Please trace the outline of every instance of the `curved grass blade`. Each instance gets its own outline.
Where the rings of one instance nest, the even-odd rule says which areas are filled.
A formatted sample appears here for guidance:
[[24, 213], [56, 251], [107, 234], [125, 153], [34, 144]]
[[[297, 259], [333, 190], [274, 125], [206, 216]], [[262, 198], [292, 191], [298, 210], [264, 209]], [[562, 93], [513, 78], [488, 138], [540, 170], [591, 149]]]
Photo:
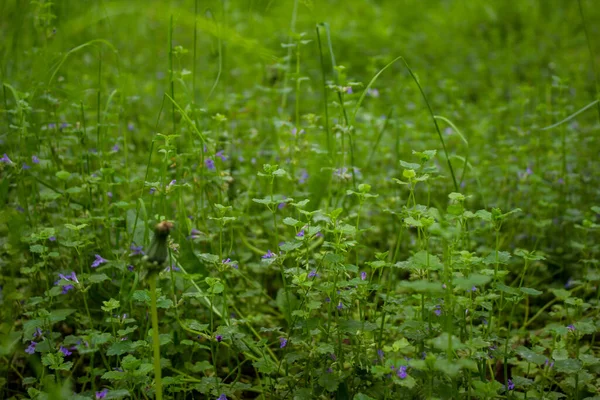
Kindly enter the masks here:
[[600, 103], [600, 100], [597, 99], [564, 119], [550, 126], [543, 128], [539, 129], [542, 131], [549, 130], [559, 126], [571, 120], [588, 109], [599, 103]]

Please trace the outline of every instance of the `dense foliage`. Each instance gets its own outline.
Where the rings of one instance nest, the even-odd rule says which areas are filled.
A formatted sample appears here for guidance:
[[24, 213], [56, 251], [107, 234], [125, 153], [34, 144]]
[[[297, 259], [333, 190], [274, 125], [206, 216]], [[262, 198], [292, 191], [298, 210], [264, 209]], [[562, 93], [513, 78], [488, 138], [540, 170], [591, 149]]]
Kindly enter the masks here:
[[0, 3], [0, 75], [2, 86], [0, 133], [0, 397], [11, 399], [422, 399], [600, 399], [599, 317], [600, 129], [600, 9], [594, 0], [331, 0], [129, 1], [5, 0]]

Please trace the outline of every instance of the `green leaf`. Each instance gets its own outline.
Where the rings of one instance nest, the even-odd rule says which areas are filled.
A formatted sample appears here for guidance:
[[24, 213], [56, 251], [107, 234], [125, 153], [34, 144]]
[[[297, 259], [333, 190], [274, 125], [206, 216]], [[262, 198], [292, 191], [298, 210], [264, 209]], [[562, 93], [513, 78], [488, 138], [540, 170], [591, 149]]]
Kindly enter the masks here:
[[54, 323], [59, 322], [64, 320], [70, 315], [76, 311], [75, 309], [59, 309], [51, 311], [51, 312], [48, 318], [50, 322]]
[[543, 292], [535, 289], [524, 287], [522, 287], [520, 288], [521, 292], [522, 292], [528, 295], [535, 296], [537, 296], [543, 294]]
[[286, 225], [293, 226], [298, 226], [304, 223], [302, 223], [302, 222], [290, 217], [287, 217], [283, 219], [283, 223]]
[[574, 359], [565, 359], [563, 360], [559, 360], [555, 361], [554, 367], [557, 372], [564, 373], [575, 373], [581, 370], [583, 364], [580, 360]]
[[93, 274], [89, 276], [88, 281], [88, 282], [93, 284], [95, 283], [99, 283], [110, 279], [106, 274], [102, 273], [98, 274]]
[[114, 343], [107, 349], [106, 354], [107, 356], [120, 355], [125, 354], [131, 350], [132, 345], [131, 341], [119, 341]]
[[540, 365], [544, 364], [547, 358], [543, 355], [535, 352], [523, 346], [521, 346], [516, 349], [516, 353], [518, 354], [524, 359], [528, 362]]
[[464, 290], [470, 290], [474, 287], [479, 288], [483, 287], [486, 284], [492, 279], [492, 277], [485, 275], [475, 273], [465, 277], [458, 277], [453, 279], [453, 285], [458, 288]]
[[339, 384], [339, 381], [337, 377], [334, 373], [324, 372], [326, 373], [321, 373], [319, 378], [318, 381], [319, 385], [326, 389], [326, 390], [330, 392], [334, 392], [337, 388]]

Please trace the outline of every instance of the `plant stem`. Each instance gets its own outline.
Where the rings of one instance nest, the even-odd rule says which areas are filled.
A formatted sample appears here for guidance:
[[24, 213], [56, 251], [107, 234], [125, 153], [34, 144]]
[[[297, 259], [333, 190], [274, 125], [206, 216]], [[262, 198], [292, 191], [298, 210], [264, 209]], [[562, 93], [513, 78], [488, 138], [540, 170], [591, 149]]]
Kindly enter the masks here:
[[158, 323], [156, 283], [157, 276], [151, 276], [149, 279], [150, 286], [151, 306], [152, 334], [153, 356], [153, 360], [155, 379], [155, 388], [156, 400], [162, 400], [162, 385], [160, 359], [160, 343]]

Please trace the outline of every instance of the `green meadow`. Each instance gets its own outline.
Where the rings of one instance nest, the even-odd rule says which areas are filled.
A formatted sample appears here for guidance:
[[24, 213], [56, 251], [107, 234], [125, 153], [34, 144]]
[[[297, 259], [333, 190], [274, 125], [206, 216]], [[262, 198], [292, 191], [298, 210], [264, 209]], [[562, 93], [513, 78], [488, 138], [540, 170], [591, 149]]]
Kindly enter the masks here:
[[369, 400], [374, 399], [600, 399], [600, 8], [595, 0], [54, 0], [2, 0], [0, 12], [0, 399], [158, 399], [299, 399]]

